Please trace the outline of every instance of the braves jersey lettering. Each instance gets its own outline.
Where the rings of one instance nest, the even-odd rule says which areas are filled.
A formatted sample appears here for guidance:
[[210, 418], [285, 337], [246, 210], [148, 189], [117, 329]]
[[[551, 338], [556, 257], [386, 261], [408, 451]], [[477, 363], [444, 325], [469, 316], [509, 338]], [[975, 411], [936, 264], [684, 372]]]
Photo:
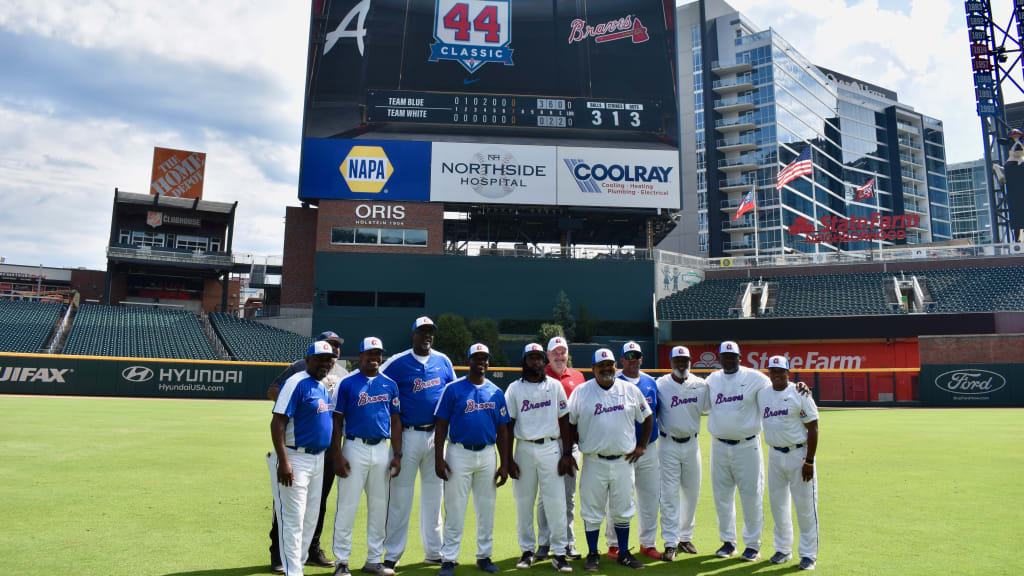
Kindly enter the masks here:
[[441, 385], [441, 378], [436, 378], [425, 381], [418, 378], [414, 380], [413, 392], [418, 392], [423, 390], [429, 388]]
[[773, 417], [788, 415], [790, 410], [786, 409], [774, 411], [770, 408], [765, 408], [763, 418], [766, 419]]
[[594, 414], [596, 415], [624, 410], [624, 405], [608, 406], [606, 407], [599, 403], [596, 404]]
[[722, 394], [718, 394], [715, 401], [715, 405], [719, 404], [738, 401], [742, 401], [745, 397], [742, 395], [726, 396]]
[[677, 396], [673, 396], [671, 400], [670, 407], [676, 407], [682, 405], [691, 404], [695, 404], [699, 401], [697, 397], [680, 398]]
[[784, 390], [778, 391], [771, 387], [758, 392], [756, 398], [763, 424], [765, 440], [770, 446], [789, 446], [806, 442], [807, 436], [806, 424], [818, 419], [817, 407], [811, 397], [799, 394], [794, 384], [790, 383]]
[[494, 410], [496, 406], [494, 402], [475, 402], [471, 399], [466, 402], [466, 413], [468, 413], [480, 410]]
[[390, 395], [386, 394], [371, 396], [364, 392], [359, 393], [358, 406], [363, 406], [367, 404], [382, 402], [389, 402], [389, 396]]
[[318, 400], [318, 404], [317, 413], [321, 413], [326, 412], [330, 410], [329, 406], [325, 401], [321, 399], [322, 400]]
[[551, 406], [551, 400], [546, 400], [542, 402], [533, 403], [528, 400], [524, 400], [520, 409], [520, 412], [527, 412], [527, 411], [539, 409], [544, 407]]

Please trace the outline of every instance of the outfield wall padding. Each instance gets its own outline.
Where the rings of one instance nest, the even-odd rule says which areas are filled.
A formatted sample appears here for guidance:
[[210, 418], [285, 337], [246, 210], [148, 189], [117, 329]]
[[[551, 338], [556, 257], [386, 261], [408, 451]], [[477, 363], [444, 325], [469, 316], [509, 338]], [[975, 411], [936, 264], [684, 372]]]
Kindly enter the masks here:
[[93, 357], [88, 356], [34, 355], [0, 353], [0, 393], [20, 394], [188, 398], [233, 399], [265, 399], [268, 386], [287, 365], [283, 363], [260, 363]]
[[919, 389], [922, 404], [926, 406], [970, 407], [1024, 407], [1024, 363], [957, 363], [955, 364], [925, 364], [921, 366]]

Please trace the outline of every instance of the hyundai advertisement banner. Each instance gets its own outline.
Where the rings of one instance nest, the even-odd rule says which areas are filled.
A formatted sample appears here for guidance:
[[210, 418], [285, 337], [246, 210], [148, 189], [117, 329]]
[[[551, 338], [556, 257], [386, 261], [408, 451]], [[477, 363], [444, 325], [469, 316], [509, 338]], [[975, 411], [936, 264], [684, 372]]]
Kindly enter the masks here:
[[528, 205], [553, 205], [556, 201], [556, 147], [471, 143], [452, 143], [434, 142], [431, 156], [431, 200], [461, 203], [490, 203]]
[[430, 142], [354, 140], [307, 138], [304, 143], [301, 173], [301, 199], [363, 199], [417, 201], [428, 201], [430, 197], [430, 160], [431, 146]]
[[674, 150], [656, 150], [558, 147], [557, 175], [558, 195], [558, 205], [622, 208], [651, 208], [680, 209], [679, 153]]

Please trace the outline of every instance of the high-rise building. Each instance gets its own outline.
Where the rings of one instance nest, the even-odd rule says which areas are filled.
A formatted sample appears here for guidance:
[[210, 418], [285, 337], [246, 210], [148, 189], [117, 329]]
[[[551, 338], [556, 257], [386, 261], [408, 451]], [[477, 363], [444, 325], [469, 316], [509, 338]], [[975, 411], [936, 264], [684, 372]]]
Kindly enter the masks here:
[[956, 163], [948, 165], [949, 197], [952, 232], [953, 238], [967, 238], [976, 244], [987, 244], [992, 242], [991, 212], [985, 172], [985, 160], [979, 159], [971, 162]]
[[[761, 29], [722, 0], [708, 0], [678, 7], [681, 139], [684, 208], [676, 228], [659, 246], [665, 249], [712, 257], [780, 253], [861, 250], [893, 242], [885, 240], [814, 243], [804, 234], [789, 234], [790, 225], [802, 219], [816, 224], [824, 217], [909, 216], [905, 242], [916, 243], [951, 239], [942, 123], [898, 101], [896, 92], [813, 65], [773, 29]], [[811, 170], [777, 188], [778, 173], [809, 149]], [[745, 196], [754, 191], [756, 209], [734, 218]]]

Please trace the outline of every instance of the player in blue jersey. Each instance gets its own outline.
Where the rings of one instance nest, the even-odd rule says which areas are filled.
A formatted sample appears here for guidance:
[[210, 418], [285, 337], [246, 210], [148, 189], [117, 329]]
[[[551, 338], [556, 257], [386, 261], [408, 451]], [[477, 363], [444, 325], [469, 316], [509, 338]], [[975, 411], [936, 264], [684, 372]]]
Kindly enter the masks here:
[[283, 384], [275, 402], [271, 424], [271, 436], [276, 456], [277, 482], [273, 482], [275, 512], [280, 521], [279, 532], [281, 559], [286, 576], [301, 576], [315, 528], [322, 486], [324, 452], [330, 445], [332, 430], [330, 399], [327, 389], [322, 380], [327, 376], [336, 355], [326, 341], [317, 341], [309, 346], [306, 358], [306, 371], [292, 375]]
[[444, 484], [434, 473], [434, 410], [444, 387], [455, 379], [454, 369], [448, 357], [432, 348], [436, 327], [431, 319], [425, 316], [415, 319], [412, 329], [412, 348], [391, 356], [379, 370], [398, 384], [401, 409], [400, 417], [403, 429], [403, 448], [400, 474], [391, 480], [385, 539], [385, 566], [394, 569], [405, 550], [417, 474], [420, 473], [420, 527], [425, 563], [435, 565], [441, 564], [442, 530], [441, 504]]
[[[334, 472], [338, 477], [338, 495], [333, 544], [333, 552], [337, 559], [336, 576], [348, 576], [353, 526], [363, 490], [367, 497], [367, 559], [362, 571], [377, 576], [393, 576], [395, 571], [382, 565], [388, 495], [388, 481], [400, 472], [402, 453], [402, 429], [399, 416], [400, 406], [398, 386], [394, 381], [378, 372], [382, 361], [383, 346], [380, 339], [372, 336], [363, 339], [360, 346], [359, 371], [346, 378], [339, 384], [336, 399], [331, 450], [334, 454]], [[386, 441], [390, 438], [393, 453], [389, 453]]]
[[[438, 576], [453, 576], [455, 564], [459, 554], [466, 510], [472, 492], [476, 514], [477, 538], [477, 567], [489, 573], [497, 573], [501, 570], [491, 561], [496, 488], [506, 482], [510, 447], [508, 424], [510, 420], [503, 391], [485, 378], [490, 356], [487, 346], [477, 343], [470, 347], [468, 353], [469, 374], [449, 384], [443, 391], [435, 412], [435, 474], [444, 481], [444, 498], [445, 512], [441, 568]], [[445, 451], [446, 437], [449, 442], [447, 455]]]
[[[654, 559], [663, 558], [656, 546], [656, 535], [660, 502], [660, 468], [657, 449], [654, 442], [660, 437], [657, 416], [657, 385], [654, 379], [640, 370], [643, 360], [642, 348], [635, 342], [629, 341], [623, 345], [620, 360], [622, 368], [617, 374], [617, 378], [631, 383], [639, 388], [654, 416], [652, 429], [647, 450], [633, 465], [636, 494], [638, 523], [639, 554]], [[614, 527], [609, 514], [606, 524], [606, 539], [609, 544], [608, 558], [617, 559], [619, 548]], [[640, 436], [642, 424], [636, 423], [636, 434]]]

